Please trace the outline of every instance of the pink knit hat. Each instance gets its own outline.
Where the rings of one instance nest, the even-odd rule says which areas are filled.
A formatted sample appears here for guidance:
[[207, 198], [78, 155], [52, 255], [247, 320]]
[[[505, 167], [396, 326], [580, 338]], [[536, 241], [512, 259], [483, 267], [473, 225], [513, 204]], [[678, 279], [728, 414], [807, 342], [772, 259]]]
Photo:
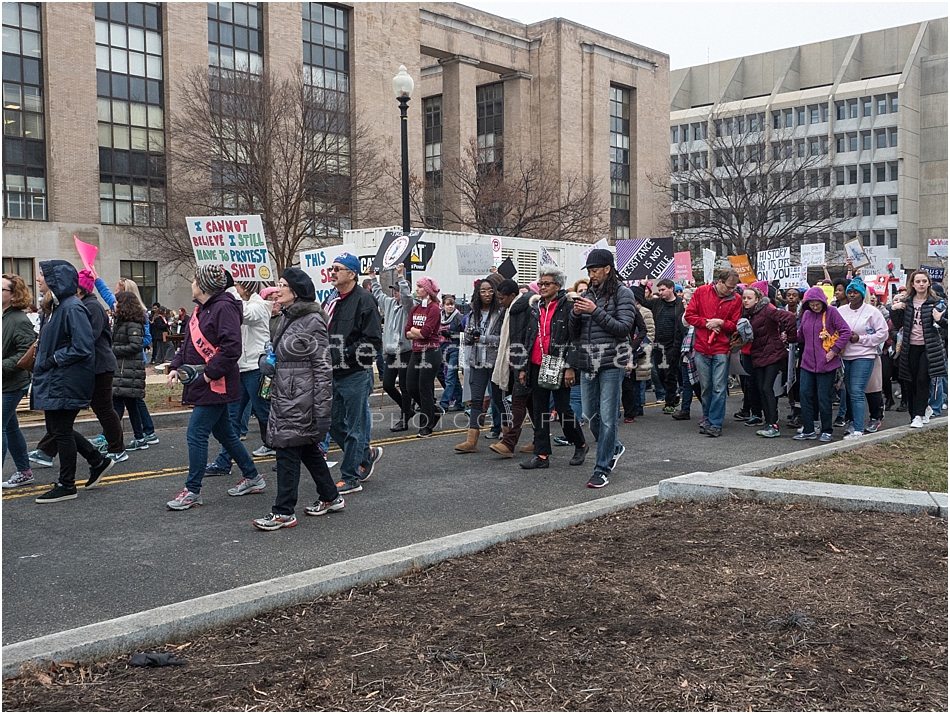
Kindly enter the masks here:
[[95, 294], [95, 281], [90, 270], [84, 269], [78, 272], [78, 286], [89, 293]]
[[262, 289], [259, 294], [261, 298], [266, 299], [270, 295], [278, 291], [277, 287], [270, 286]]
[[435, 300], [437, 299], [440, 291], [438, 284], [431, 278], [427, 276], [422, 276], [417, 281], [417, 285], [423, 288], [428, 295], [430, 299]]
[[767, 282], [763, 280], [759, 280], [755, 282], [749, 287], [759, 289], [763, 294], [767, 296], [769, 291], [768, 288], [769, 287]]

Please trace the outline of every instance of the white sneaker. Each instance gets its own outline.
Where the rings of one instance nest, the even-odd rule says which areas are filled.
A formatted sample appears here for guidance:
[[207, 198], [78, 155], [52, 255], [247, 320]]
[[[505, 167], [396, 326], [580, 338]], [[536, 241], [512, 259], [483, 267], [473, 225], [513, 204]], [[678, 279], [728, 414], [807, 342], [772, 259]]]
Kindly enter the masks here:
[[277, 452], [263, 445], [252, 452], [252, 456], [261, 457], [276, 455]]
[[843, 441], [859, 439], [863, 436], [863, 432], [854, 431], [849, 433], [843, 437]]
[[35, 479], [31, 472], [25, 473], [17, 471], [13, 474], [8, 481], [3, 482], [0, 486], [4, 489], [20, 487], [33, 483]]
[[925, 411], [925, 413], [922, 419], [922, 424], [929, 424], [930, 420], [934, 413], [932, 408], [928, 405]]
[[924, 422], [921, 416], [915, 416], [910, 425], [911, 428], [922, 428]]

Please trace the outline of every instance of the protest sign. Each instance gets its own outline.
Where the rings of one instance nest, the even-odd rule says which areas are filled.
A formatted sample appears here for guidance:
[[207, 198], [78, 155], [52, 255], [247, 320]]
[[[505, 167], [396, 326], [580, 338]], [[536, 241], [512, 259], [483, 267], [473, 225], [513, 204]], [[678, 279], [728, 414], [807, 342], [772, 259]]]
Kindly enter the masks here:
[[198, 265], [219, 265], [230, 272], [235, 281], [256, 282], [266, 282], [274, 279], [260, 215], [237, 215], [233, 216], [186, 217], [190, 239]]
[[928, 241], [928, 246], [927, 257], [937, 257], [948, 258], [948, 238], [930, 238]]
[[497, 272], [502, 275], [506, 279], [512, 279], [516, 275], [518, 271], [511, 258], [507, 258], [497, 267]]
[[789, 269], [789, 275], [780, 279], [780, 288], [785, 289], [793, 287], [797, 288], [808, 287], [807, 280], [807, 267], [803, 266], [794, 266]]
[[760, 279], [765, 281], [780, 280], [787, 278], [791, 275], [791, 259], [789, 246], [783, 248], [771, 249], [757, 252], [757, 274]]
[[539, 262], [539, 266], [552, 265], [556, 267], [557, 263], [550, 254], [543, 246], [540, 250]]
[[875, 274], [884, 274], [888, 273], [888, 264], [899, 264], [899, 258], [896, 250], [883, 246], [876, 246], [872, 247], [865, 247], [864, 250], [870, 262], [869, 267], [874, 269]]
[[741, 255], [739, 256], [728, 256], [730, 263], [734, 269], [738, 271], [741, 283], [745, 285], [750, 285], [757, 281], [756, 274], [752, 269], [749, 261], [747, 255]]
[[675, 272], [674, 279], [682, 281], [693, 281], [692, 265], [691, 260], [691, 255], [689, 251], [683, 251], [674, 253], [674, 270]]
[[299, 252], [300, 268], [312, 278], [316, 292], [316, 301], [321, 304], [328, 296], [333, 287], [330, 268], [334, 259], [343, 253], [356, 254], [356, 244], [345, 244]]
[[[376, 254], [371, 265], [371, 270], [390, 270], [400, 263], [406, 263], [417, 243], [423, 234], [422, 229], [405, 234], [395, 231], [387, 231], [384, 235]], [[407, 265], [409, 269], [415, 266]]]
[[805, 244], [800, 247], [800, 264], [805, 267], [814, 266], [823, 266], [825, 263], [825, 246], [822, 242], [817, 244]]
[[831, 302], [834, 298], [834, 286], [828, 285], [820, 285], [819, 287], [824, 293], [828, 301]]
[[82, 263], [85, 269], [91, 270], [98, 252], [98, 247], [81, 241], [75, 234], [74, 237], [74, 242]]
[[608, 242], [606, 238], [605, 238], [598, 241], [589, 248], [582, 252], [582, 257], [585, 263], [586, 263], [587, 258], [592, 251], [596, 249], [609, 249], [610, 247]]
[[675, 274], [673, 238], [642, 238], [640, 239], [623, 239], [616, 241], [616, 262], [618, 273], [624, 280], [631, 280], [651, 278], [673, 278]]
[[870, 265], [871, 262], [861, 243], [860, 239], [855, 238], [845, 243], [844, 246], [846, 258], [851, 260], [852, 265], [855, 270]]
[[469, 275], [482, 276], [487, 275], [494, 263], [493, 252], [492, 247], [488, 245], [478, 244], [472, 245], [457, 245], [457, 253], [458, 269], [459, 275]]
[[716, 252], [710, 249], [703, 249], [703, 282], [707, 284], [712, 283], [714, 275], [716, 258]]
[[930, 276], [932, 283], [943, 283], [945, 274], [945, 269], [941, 267], [937, 267], [921, 265], [920, 270], [927, 272]]

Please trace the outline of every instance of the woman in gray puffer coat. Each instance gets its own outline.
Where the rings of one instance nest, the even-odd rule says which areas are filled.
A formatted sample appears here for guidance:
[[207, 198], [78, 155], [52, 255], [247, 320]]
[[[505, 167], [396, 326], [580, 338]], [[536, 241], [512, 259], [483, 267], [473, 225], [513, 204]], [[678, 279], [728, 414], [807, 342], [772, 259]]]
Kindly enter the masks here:
[[115, 314], [112, 347], [117, 363], [115, 376], [113, 382], [113, 404], [117, 414], [127, 410], [136, 440], [144, 440], [143, 424], [135, 401], [145, 397], [146, 369], [143, 353], [143, 345], [146, 319], [142, 311], [138, 297], [133, 292], [121, 291], [115, 294]]
[[304, 510], [308, 515], [317, 516], [344, 508], [345, 503], [329, 473], [324, 454], [319, 447], [330, 427], [332, 402], [332, 369], [326, 315], [316, 300], [315, 288], [309, 276], [298, 268], [286, 268], [279, 279], [277, 303], [283, 316], [277, 326], [272, 349], [274, 364], [269, 368], [267, 355], [261, 359], [262, 374], [272, 377], [266, 445], [277, 450], [277, 497], [271, 513], [252, 522], [259, 530], [274, 530], [297, 525], [294, 509], [297, 501], [301, 462], [307, 467], [316, 485], [319, 499]]

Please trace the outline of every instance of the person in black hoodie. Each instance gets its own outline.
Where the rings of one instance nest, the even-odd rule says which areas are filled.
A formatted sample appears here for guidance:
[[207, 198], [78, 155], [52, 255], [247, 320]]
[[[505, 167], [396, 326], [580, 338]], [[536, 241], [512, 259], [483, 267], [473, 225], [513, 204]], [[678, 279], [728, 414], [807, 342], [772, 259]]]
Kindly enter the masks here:
[[643, 306], [653, 312], [655, 337], [652, 353], [653, 362], [665, 389], [665, 401], [664, 414], [674, 414], [678, 402], [677, 391], [681, 375], [680, 362], [680, 350], [685, 334], [683, 319], [685, 309], [682, 300], [675, 292], [675, 285], [672, 280], [664, 278], [657, 282], [657, 297], [645, 298], [641, 301]]
[[78, 496], [75, 485], [77, 452], [90, 464], [90, 475], [85, 488], [92, 488], [116, 462], [101, 453], [73, 428], [77, 413], [91, 403], [95, 384], [95, 340], [87, 309], [77, 297], [78, 274], [74, 266], [63, 260], [41, 261], [37, 282], [43, 297], [43, 318], [35, 362], [32, 392], [32, 409], [44, 410], [47, 430], [56, 439], [60, 460], [60, 478], [53, 488], [36, 498], [36, 503], [45, 504], [74, 499]]

